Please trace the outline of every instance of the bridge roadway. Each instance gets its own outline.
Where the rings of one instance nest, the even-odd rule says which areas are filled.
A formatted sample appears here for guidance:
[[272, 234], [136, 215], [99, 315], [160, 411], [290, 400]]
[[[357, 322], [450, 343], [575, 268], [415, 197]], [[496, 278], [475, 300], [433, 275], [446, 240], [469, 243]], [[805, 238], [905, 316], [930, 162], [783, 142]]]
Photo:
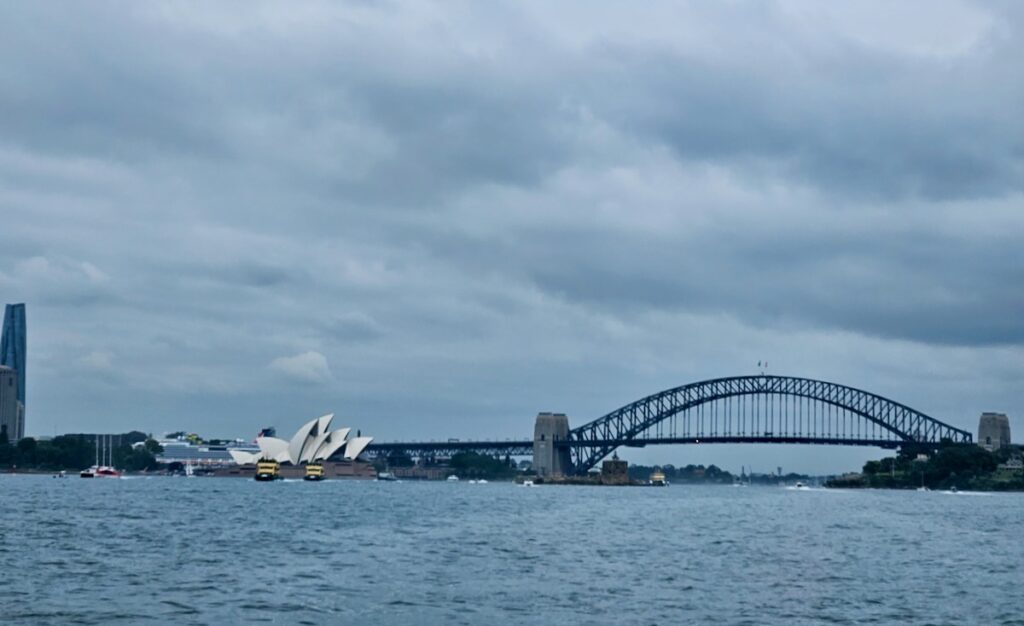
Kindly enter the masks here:
[[372, 442], [365, 451], [372, 456], [390, 456], [403, 454], [413, 457], [428, 456], [449, 457], [460, 452], [473, 452], [495, 456], [529, 456], [533, 454], [533, 442], [529, 440], [501, 441], [460, 441], [443, 442]]

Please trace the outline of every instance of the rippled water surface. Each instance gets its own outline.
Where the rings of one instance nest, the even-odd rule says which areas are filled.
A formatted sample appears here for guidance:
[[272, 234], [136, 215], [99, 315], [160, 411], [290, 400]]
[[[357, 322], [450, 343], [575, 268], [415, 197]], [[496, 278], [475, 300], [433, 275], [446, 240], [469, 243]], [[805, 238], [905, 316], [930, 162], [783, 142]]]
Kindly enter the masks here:
[[129, 478], [124, 480], [5, 476], [0, 478], [0, 568], [4, 573], [0, 602], [4, 622], [326, 623], [415, 624], [427, 623], [762, 624], [824, 623], [1024, 624], [1024, 494], [983, 495], [872, 491], [787, 490], [782, 488], [684, 487], [655, 488], [521, 487], [503, 483], [389, 483], [356, 481], [259, 483], [242, 479]]

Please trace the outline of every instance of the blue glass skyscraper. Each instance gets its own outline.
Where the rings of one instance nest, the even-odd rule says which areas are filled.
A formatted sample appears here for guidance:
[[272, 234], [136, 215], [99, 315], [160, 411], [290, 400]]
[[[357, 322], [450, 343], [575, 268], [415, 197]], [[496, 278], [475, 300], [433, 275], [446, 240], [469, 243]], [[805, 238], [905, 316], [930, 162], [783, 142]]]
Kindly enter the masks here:
[[6, 304], [3, 324], [2, 335], [0, 335], [0, 364], [12, 368], [17, 371], [18, 387], [17, 397], [23, 414], [25, 403], [27, 328], [25, 310], [25, 304]]

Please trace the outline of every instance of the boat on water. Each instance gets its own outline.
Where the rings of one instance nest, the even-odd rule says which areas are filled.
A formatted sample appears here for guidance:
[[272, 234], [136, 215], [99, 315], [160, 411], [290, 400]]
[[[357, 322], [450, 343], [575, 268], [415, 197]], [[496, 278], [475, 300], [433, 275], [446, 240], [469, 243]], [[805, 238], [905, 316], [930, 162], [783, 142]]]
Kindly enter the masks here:
[[389, 472], [379, 472], [377, 475], [377, 480], [382, 481], [397, 481], [398, 479], [393, 473]]
[[456, 475], [449, 475], [446, 480], [449, 482], [457, 482], [461, 479]]
[[522, 484], [522, 486], [527, 487], [533, 487], [534, 485], [534, 481], [530, 480], [524, 480]]
[[277, 480], [282, 478], [279, 472], [280, 467], [278, 462], [262, 460], [257, 463], [257, 468], [254, 476], [254, 480], [264, 482]]
[[668, 486], [668, 481], [667, 481], [664, 473], [660, 470], [656, 470], [650, 474], [648, 484], [651, 486]]
[[476, 482], [479, 484], [486, 484], [489, 482], [485, 479], [480, 479]]
[[322, 463], [308, 463], [306, 466], [305, 473], [303, 478], [307, 481], [320, 481], [324, 479], [324, 468]]
[[809, 487], [801, 481], [797, 481], [799, 482], [796, 482], [795, 487], [798, 489], [806, 489]]
[[99, 478], [120, 478], [121, 474], [118, 470], [111, 466], [102, 466], [95, 469], [94, 473], [94, 477]]
[[[104, 450], [101, 454], [100, 442], [102, 436], [96, 435], [96, 461], [92, 467], [85, 469], [80, 472], [80, 477], [85, 478], [121, 478], [121, 473], [113, 466], [112, 455], [112, 446], [109, 441], [104, 441]], [[101, 458], [108, 464], [100, 466]], [[110, 434], [104, 437], [110, 437]]]

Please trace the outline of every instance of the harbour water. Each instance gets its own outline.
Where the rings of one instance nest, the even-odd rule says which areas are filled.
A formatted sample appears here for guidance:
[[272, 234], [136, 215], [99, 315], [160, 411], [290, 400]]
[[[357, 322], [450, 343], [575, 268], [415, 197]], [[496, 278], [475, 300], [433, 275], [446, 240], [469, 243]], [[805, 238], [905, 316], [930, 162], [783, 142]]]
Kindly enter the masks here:
[[672, 487], [664, 488], [524, 487], [506, 484], [333, 481], [258, 483], [249, 480], [201, 478], [56, 479], [44, 476], [0, 476], [0, 605], [4, 623], [161, 623], [560, 624], [793, 624], [797, 623], [1024, 624], [1024, 540], [1024, 494], [951, 494], [931, 492], [797, 490], [765, 487]]

